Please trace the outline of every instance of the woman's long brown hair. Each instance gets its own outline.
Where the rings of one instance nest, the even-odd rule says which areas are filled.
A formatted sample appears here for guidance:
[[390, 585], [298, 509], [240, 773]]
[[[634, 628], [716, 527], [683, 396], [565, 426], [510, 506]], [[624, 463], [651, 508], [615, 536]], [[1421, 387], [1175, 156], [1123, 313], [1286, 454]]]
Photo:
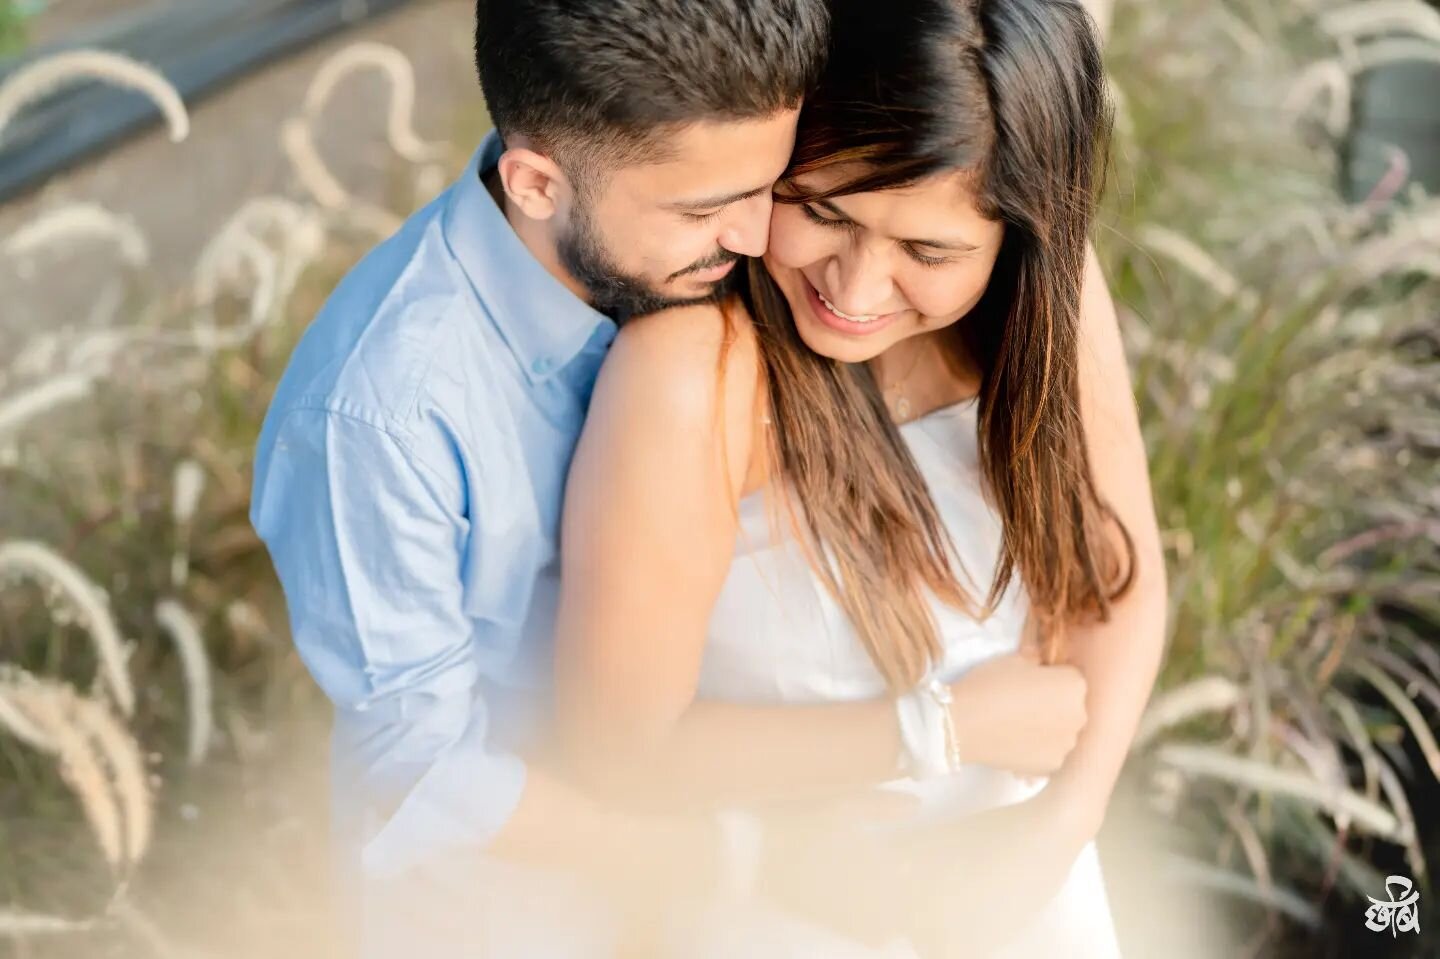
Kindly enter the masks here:
[[[982, 374], [978, 400], [979, 456], [987, 493], [1003, 524], [1001, 556], [983, 604], [962, 583], [955, 552], [922, 475], [887, 410], [868, 365], [842, 363], [814, 354], [799, 337], [786, 300], [759, 261], [752, 261], [740, 294], [756, 326], [773, 427], [770, 450], [779, 482], [819, 575], [842, 606], [892, 691], [903, 691], [918, 683], [941, 653], [928, 594], [978, 616], [985, 616], [1018, 577], [1028, 596], [1046, 662], [1062, 658], [1066, 623], [1105, 616], [1133, 579], [1135, 556], [1128, 534], [1097, 493], [1087, 453], [1078, 384], [1080, 301], [1086, 247], [1104, 163], [1109, 114], [1094, 24], [1076, 0], [836, 0], [833, 9], [834, 48], [823, 81], [802, 111], [794, 160], [779, 199], [794, 202], [900, 187], [945, 171], [966, 170], [983, 214], [1004, 223], [1006, 239], [980, 304], [954, 327], [959, 348]], [[820, 194], [799, 192], [793, 180], [836, 163], [857, 161], [862, 175]]]

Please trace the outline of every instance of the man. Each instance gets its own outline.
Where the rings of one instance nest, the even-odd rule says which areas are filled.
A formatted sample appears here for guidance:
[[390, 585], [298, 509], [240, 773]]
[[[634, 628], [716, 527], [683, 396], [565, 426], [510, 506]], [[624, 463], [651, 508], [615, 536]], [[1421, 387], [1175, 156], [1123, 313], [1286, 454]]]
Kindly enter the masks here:
[[[800, 100], [822, 65], [827, 40], [826, 0], [479, 0], [475, 60], [495, 126], [457, 182], [351, 270], [307, 331], [281, 380], [258, 444], [251, 520], [269, 549], [284, 587], [297, 649], [335, 706], [333, 787], [336, 846], [365, 923], [365, 951], [387, 955], [423, 925], [431, 954], [599, 955], [580, 897], [498, 860], [627, 862], [636, 825], [602, 811], [523, 758], [536, 750], [548, 706], [557, 567], [557, 533], [564, 479], [600, 360], [625, 316], [711, 297], [739, 257], [765, 250], [773, 185], [788, 164]], [[399, 900], [393, 878], [459, 870], [433, 887], [439, 896], [467, 887], [484, 906], [482, 916], [448, 904], [442, 911], [458, 926], [446, 932]], [[549, 906], [542, 920], [527, 919], [518, 903], [539, 899]]]

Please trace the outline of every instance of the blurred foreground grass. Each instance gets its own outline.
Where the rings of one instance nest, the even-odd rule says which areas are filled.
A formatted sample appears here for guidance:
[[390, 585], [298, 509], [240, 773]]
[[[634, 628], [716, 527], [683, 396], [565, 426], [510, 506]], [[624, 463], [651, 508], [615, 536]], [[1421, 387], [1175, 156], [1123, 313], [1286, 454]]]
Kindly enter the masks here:
[[[1226, 5], [1193, 0], [1135, 1], [1116, 7], [1110, 56], [1119, 109], [1114, 166], [1100, 248], [1122, 309], [1171, 564], [1173, 609], [1166, 669], [1130, 772], [1139, 794], [1184, 831], [1172, 879], [1234, 899], [1252, 951], [1321, 953], [1316, 929], [1336, 901], [1359, 927], [1365, 895], [1378, 895], [1391, 868], [1428, 882], [1424, 842], [1436, 858], [1439, 753], [1431, 731], [1440, 701], [1440, 474], [1440, 383], [1435, 335], [1440, 299], [1440, 205], [1397, 188], [1355, 207], [1335, 196], [1334, 115], [1359, 52], [1380, 35], [1427, 25], [1421, 3]], [[6, 259], [45, 265], [46, 247], [96, 239], [114, 243], [121, 262], [89, 319], [36, 332], [0, 368], [0, 698], [0, 954], [153, 955], [323, 952], [305, 903], [323, 872], [324, 706], [287, 643], [281, 598], [246, 516], [253, 444], [267, 400], [292, 345], [336, 279], [459, 166], [483, 127], [471, 119], [446, 149], [393, 126], [394, 190], [382, 203], [350, 195], [317, 158], [308, 132], [332, 87], [354, 67], [405, 75], [399, 55], [373, 45], [342, 51], [282, 132], [298, 185], [293, 195], [236, 199], [237, 214], [199, 255], [190, 289], [155, 289], [142, 237], [107, 210], [70, 206], [3, 242]]]

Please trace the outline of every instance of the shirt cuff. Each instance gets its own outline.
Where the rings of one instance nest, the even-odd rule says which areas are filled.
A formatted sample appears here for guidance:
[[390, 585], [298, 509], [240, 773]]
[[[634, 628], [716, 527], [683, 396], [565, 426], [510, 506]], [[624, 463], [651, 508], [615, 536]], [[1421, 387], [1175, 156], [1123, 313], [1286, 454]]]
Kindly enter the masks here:
[[462, 735], [433, 758], [387, 819], [364, 832], [369, 837], [360, 849], [363, 874], [373, 878], [393, 877], [411, 868], [466, 852], [481, 852], [510, 818], [519, 803], [528, 773], [521, 757], [497, 748], [487, 737], [487, 713], [482, 702], [463, 697], [471, 715]]

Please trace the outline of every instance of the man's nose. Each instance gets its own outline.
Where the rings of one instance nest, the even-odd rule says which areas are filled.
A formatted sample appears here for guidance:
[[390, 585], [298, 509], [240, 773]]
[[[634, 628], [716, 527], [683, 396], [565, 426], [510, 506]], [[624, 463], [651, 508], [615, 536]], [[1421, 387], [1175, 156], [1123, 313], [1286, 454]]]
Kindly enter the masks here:
[[767, 249], [772, 207], [772, 195], [768, 192], [735, 205], [733, 217], [726, 225], [719, 238], [720, 246], [734, 253], [752, 257], [762, 256]]

